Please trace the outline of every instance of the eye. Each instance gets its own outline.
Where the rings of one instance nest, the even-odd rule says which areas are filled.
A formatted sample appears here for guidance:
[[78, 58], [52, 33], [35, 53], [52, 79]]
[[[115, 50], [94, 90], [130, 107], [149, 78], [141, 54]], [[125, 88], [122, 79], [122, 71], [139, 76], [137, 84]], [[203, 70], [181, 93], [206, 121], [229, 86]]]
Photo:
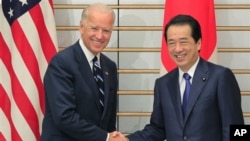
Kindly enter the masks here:
[[175, 42], [171, 41], [169, 41], [168, 44], [169, 47], [171, 47], [175, 46]]
[[97, 31], [99, 29], [96, 27], [91, 27], [92, 32], [93, 31]]
[[189, 43], [186, 41], [181, 41], [181, 43], [180, 41], [181, 45], [187, 45]]
[[106, 33], [109, 33], [111, 31], [107, 29], [102, 30]]

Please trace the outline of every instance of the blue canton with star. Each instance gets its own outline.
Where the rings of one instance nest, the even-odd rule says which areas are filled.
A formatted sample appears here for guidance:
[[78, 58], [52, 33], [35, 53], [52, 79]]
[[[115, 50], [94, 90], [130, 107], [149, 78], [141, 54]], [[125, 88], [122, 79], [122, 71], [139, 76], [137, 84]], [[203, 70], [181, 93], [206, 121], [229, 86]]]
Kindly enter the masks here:
[[2, 0], [2, 7], [4, 15], [10, 25], [12, 25], [13, 22], [18, 18], [28, 11], [42, 0]]

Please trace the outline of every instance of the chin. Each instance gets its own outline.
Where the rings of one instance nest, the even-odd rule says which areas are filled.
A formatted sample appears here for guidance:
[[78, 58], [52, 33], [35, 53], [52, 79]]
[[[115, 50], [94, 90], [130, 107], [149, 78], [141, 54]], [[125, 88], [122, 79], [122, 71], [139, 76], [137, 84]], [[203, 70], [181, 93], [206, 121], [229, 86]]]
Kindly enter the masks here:
[[177, 66], [182, 68], [186, 66], [186, 63], [182, 62], [176, 62], [176, 64]]

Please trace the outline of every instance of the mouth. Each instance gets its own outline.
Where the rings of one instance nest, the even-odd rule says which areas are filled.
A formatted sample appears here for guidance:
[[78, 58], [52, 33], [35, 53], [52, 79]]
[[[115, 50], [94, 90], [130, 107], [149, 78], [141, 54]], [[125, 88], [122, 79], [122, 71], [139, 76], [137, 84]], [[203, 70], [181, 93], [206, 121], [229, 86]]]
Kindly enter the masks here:
[[187, 54], [180, 54], [178, 55], [174, 55], [176, 59], [176, 61], [178, 61], [179, 62], [184, 60], [186, 55]]
[[176, 58], [179, 59], [183, 58], [187, 55], [183, 54], [181, 55], [175, 55]]
[[183, 55], [174, 55], [178, 58], [181, 58], [185, 56]]
[[101, 41], [96, 40], [92, 40], [94, 44], [99, 45], [103, 44], [102, 43]]

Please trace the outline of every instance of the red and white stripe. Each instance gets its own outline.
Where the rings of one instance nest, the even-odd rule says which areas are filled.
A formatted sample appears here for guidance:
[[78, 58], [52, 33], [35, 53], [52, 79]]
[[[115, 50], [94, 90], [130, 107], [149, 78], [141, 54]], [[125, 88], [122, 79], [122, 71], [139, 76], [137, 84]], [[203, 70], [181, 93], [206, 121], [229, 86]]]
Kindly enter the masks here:
[[11, 27], [9, 25], [3, 14], [2, 9], [0, 9], [0, 84], [0, 141], [4, 140], [11, 141], [17, 141], [21, 140], [28, 141], [32, 141], [39, 140], [41, 131], [41, 125], [44, 114], [45, 103], [44, 100], [43, 79], [48, 63], [52, 57], [57, 51], [57, 44], [55, 22], [53, 10], [52, 0], [41, 0], [41, 2], [16, 20]]

